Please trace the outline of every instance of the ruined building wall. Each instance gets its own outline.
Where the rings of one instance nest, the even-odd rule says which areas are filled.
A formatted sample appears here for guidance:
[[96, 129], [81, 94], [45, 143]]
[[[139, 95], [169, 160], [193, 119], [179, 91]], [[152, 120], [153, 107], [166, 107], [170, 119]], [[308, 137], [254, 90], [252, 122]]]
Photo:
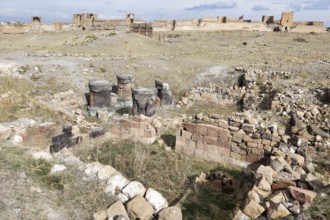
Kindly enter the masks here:
[[294, 12], [283, 12], [282, 15], [280, 22], [280, 25], [284, 26], [282, 27], [287, 29], [293, 27], [293, 18]]
[[111, 129], [111, 133], [116, 137], [121, 139], [122, 140], [128, 139], [137, 142], [145, 144], [151, 144], [155, 142], [160, 135], [161, 133], [161, 125], [157, 127], [157, 123], [147, 122], [149, 121], [144, 121], [140, 120], [140, 121], [135, 120], [123, 119], [112, 125]]
[[[261, 160], [266, 152], [271, 152], [273, 147], [278, 147], [281, 139], [279, 136], [268, 134], [270, 133], [264, 133], [260, 135], [255, 134], [256, 126], [246, 123], [242, 123], [238, 121], [230, 121], [229, 126], [224, 123], [219, 123], [220, 126], [217, 126], [205, 124], [198, 124], [187, 122], [183, 124], [183, 128], [177, 132], [175, 150], [184, 154], [185, 155], [211, 161], [234, 164], [237, 165], [244, 166]], [[240, 129], [245, 132], [239, 132]]]
[[263, 17], [262, 15], [262, 22], [266, 24], [273, 24], [274, 22], [274, 16], [268, 16], [264, 15]]

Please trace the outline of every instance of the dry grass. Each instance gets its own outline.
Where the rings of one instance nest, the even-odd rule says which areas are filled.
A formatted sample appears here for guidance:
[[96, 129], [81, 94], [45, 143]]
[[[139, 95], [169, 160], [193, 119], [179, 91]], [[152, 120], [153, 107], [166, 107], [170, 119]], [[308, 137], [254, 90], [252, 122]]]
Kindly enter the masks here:
[[[87, 162], [96, 161], [113, 166], [131, 180], [136, 180], [141, 182], [147, 187], [151, 187], [161, 192], [168, 200], [170, 205], [181, 204], [185, 219], [216, 219], [217, 216], [223, 216], [223, 219], [230, 219], [235, 208], [241, 205], [242, 201], [238, 200], [237, 195], [218, 192], [208, 186], [196, 186], [194, 182], [195, 177], [202, 172], [206, 173], [212, 170], [214, 171], [219, 170], [230, 174], [236, 178], [240, 178], [240, 171], [234, 168], [226, 168], [216, 163], [201, 161], [196, 159], [184, 157], [176, 153], [167, 151], [163, 147], [156, 144], [146, 146], [139, 144], [135, 144], [129, 141], [123, 141], [117, 142], [107, 141], [99, 145], [94, 145], [93, 149], [78, 150], [78, 154]], [[165, 140], [167, 142], [172, 140]]]
[[0, 202], [0, 219], [15, 219], [22, 215], [24, 219], [91, 219], [93, 213], [102, 208], [105, 208], [115, 200], [112, 199], [103, 192], [104, 188], [101, 184], [84, 180], [84, 174], [78, 170], [76, 166], [67, 166], [66, 170], [58, 174], [50, 174], [50, 170], [55, 161], [35, 160], [26, 155], [27, 150], [3, 144], [0, 144], [1, 149], [0, 154], [0, 187], [1, 199], [4, 203]]

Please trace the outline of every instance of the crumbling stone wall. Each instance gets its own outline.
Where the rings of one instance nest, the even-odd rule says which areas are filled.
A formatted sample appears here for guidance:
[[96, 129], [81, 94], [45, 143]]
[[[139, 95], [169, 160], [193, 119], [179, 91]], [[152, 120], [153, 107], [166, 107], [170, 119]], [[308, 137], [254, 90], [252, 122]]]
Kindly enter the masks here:
[[144, 120], [136, 121], [138, 120], [121, 119], [121, 120], [112, 125], [111, 130], [112, 135], [121, 139], [128, 139], [145, 144], [150, 144], [154, 143], [161, 134], [162, 128], [161, 130], [162, 125], [156, 120], [150, 119], [152, 120]]
[[12, 143], [16, 145], [24, 144], [26, 146], [45, 146], [49, 143], [49, 139], [51, 135], [55, 132], [55, 124], [50, 122], [41, 123], [37, 123], [37, 122], [31, 119], [18, 119], [18, 120], [11, 122], [0, 123], [0, 141], [4, 141], [8, 140]]

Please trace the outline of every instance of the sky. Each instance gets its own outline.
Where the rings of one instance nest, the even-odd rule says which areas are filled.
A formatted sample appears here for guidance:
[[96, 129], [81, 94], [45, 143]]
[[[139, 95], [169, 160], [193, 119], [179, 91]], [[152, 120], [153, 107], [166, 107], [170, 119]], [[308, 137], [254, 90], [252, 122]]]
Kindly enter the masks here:
[[40, 0], [0, 0], [0, 21], [13, 21], [30, 22], [32, 16], [41, 16], [44, 23], [57, 21], [66, 22], [71, 22], [73, 13], [91, 13], [98, 14], [100, 19], [123, 19], [127, 13], [134, 13], [137, 19], [141, 19], [149, 21], [160, 19], [187, 19], [207, 17], [225, 16], [235, 18], [237, 18], [243, 15], [245, 19], [250, 19], [260, 22], [262, 15], [273, 15], [276, 19], [280, 19], [282, 11], [294, 11], [294, 21], [323, 21], [327, 27], [330, 27], [330, 0], [247, 0], [224, 0], [220, 1], [214, 0], [165, 0], [161, 1], [155, 0], [56, 0], [52, 1]]

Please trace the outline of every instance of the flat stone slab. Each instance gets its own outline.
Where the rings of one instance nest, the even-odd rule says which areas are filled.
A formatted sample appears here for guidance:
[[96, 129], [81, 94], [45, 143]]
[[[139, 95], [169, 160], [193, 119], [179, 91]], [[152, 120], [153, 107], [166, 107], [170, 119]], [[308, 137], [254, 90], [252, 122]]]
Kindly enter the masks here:
[[107, 91], [111, 91], [112, 87], [112, 83], [110, 81], [104, 80], [93, 80], [89, 81], [89, 87], [90, 91], [95, 92], [95, 93]]

